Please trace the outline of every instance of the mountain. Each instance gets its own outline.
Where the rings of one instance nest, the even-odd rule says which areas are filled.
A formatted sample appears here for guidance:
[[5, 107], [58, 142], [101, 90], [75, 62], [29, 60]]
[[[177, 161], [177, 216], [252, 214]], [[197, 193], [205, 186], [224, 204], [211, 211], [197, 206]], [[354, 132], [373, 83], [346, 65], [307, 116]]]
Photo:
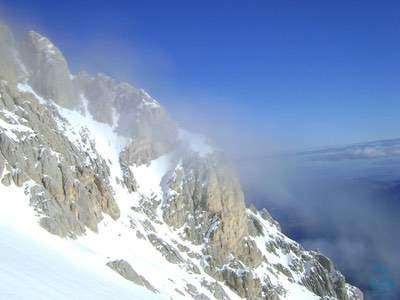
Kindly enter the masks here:
[[1, 295], [9, 299], [218, 299], [363, 299], [361, 291], [347, 283], [330, 259], [317, 252], [308, 251], [282, 233], [279, 225], [267, 211], [246, 206], [240, 183], [230, 163], [203, 137], [181, 129], [159, 103], [144, 91], [101, 74], [93, 76], [83, 72], [73, 76], [61, 51], [45, 37], [30, 31], [24, 39], [17, 42], [8, 27], [0, 26], [0, 190], [1, 200], [0, 251], [4, 258], [0, 264]]
[[332, 147], [321, 149], [302, 152], [297, 154], [307, 157], [309, 157], [314, 160], [333, 160], [356, 159], [373, 159], [386, 158], [384, 159], [393, 158], [400, 158], [400, 139], [390, 139], [386, 140], [380, 140], [353, 144], [345, 146], [339, 147]]

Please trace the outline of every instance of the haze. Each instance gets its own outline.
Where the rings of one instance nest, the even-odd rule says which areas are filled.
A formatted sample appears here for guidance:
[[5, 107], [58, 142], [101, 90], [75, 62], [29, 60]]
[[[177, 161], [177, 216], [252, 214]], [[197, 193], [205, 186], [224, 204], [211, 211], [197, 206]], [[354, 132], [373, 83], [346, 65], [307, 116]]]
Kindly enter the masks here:
[[[143, 88], [160, 101], [182, 126], [207, 135], [230, 156], [239, 172], [249, 201], [270, 209], [289, 234], [305, 242], [306, 246], [328, 252], [352, 280], [369, 290], [373, 267], [377, 265], [387, 267], [399, 279], [399, 246], [388, 233], [400, 230], [396, 210], [398, 203], [397, 191], [383, 193], [400, 182], [400, 166], [397, 155], [359, 161], [343, 157], [323, 163], [296, 155], [300, 151], [354, 143], [398, 138], [400, 125], [399, 77], [400, 55], [400, 4], [394, 1], [377, 2], [373, 1], [241, 1], [200, 1], [116, 2], [82, 1], [15, 1], [0, 1], [0, 19], [21, 31], [33, 29], [47, 36], [62, 49], [74, 73], [83, 69], [93, 73], [101, 72]], [[394, 291], [384, 299], [397, 299]]]

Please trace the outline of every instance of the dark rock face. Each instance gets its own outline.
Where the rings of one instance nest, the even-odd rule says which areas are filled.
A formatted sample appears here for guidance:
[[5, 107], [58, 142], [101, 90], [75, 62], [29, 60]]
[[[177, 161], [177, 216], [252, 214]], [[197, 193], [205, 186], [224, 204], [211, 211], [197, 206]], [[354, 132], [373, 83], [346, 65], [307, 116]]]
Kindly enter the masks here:
[[352, 287], [350, 293], [348, 293], [349, 286], [346, 283], [344, 276], [340, 272], [336, 270], [333, 264], [330, 259], [326, 257], [319, 253], [312, 252], [313, 257], [312, 261], [313, 267], [309, 269], [306, 275], [303, 279], [303, 283], [311, 290], [318, 295], [322, 297], [326, 296], [329, 297], [334, 297], [338, 299], [363, 299], [361, 291], [356, 288]]
[[[130, 219], [130, 225], [138, 237], [159, 251], [166, 261], [200, 278], [198, 287], [188, 283], [179, 290], [180, 294], [197, 299], [230, 299], [229, 288], [239, 296], [249, 299], [289, 299], [291, 287], [306, 287], [309, 295], [345, 300], [362, 300], [362, 293], [356, 288], [348, 285], [329, 259], [321, 254], [304, 250], [300, 245], [283, 235], [278, 224], [266, 210], [258, 211], [253, 207], [247, 210], [240, 183], [231, 166], [218, 151], [194, 151], [189, 142], [181, 138], [177, 126], [160, 104], [145, 92], [126, 83], [119, 83], [104, 75], [91, 76], [85, 73], [71, 76], [65, 59], [60, 51], [46, 38], [32, 31], [21, 45], [16, 43], [10, 31], [5, 26], [0, 26], [0, 178], [2, 184], [29, 187], [30, 203], [40, 217], [40, 225], [51, 233], [64, 237], [77, 238], [89, 229], [96, 232], [99, 224], [107, 215], [117, 221], [121, 216], [116, 190], [122, 189], [134, 198], [139, 198], [138, 205], [128, 208], [142, 214], [138, 220]], [[96, 145], [88, 128], [76, 130], [63, 113], [82, 113], [93, 121], [110, 127], [124, 142], [115, 154], [117, 162], [101, 154], [105, 145]], [[159, 183], [159, 194], [145, 195], [140, 192], [140, 176], [151, 176], [135, 173], [135, 167], [147, 166], [164, 155], [169, 155], [168, 166]], [[148, 281], [137, 273], [126, 260], [111, 260], [107, 265], [125, 278], [152, 291], [158, 292]], [[165, 232], [174, 232], [174, 240], [164, 240]]]
[[181, 263], [184, 261], [179, 252], [170, 245], [164, 241], [153, 234], [150, 234], [148, 237], [150, 241], [162, 254], [166, 259], [168, 262], [176, 264]]
[[229, 296], [228, 296], [224, 290], [218, 282], [209, 282], [205, 280], [204, 279], [201, 283], [201, 285], [205, 287], [210, 291], [211, 291], [214, 296], [217, 300], [230, 300]]

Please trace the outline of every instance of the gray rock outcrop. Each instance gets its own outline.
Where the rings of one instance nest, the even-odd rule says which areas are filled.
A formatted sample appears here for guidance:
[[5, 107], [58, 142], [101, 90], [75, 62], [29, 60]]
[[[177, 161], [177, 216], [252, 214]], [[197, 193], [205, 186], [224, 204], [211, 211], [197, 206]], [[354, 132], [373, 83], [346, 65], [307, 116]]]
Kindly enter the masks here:
[[129, 263], [124, 260], [114, 260], [116, 261], [111, 261], [107, 263], [108, 268], [109, 267], [126, 279], [133, 282], [138, 285], [146, 287], [146, 288], [154, 293], [158, 293], [158, 290], [153, 287], [149, 282], [149, 281], [135, 271]]
[[[0, 120], [11, 123], [18, 131], [4, 130], [0, 131], [0, 152], [7, 162], [8, 171], [12, 174], [16, 185], [21, 186], [23, 182], [31, 180], [43, 188], [32, 192], [32, 205], [46, 217], [40, 223], [51, 232], [63, 236], [72, 236], [83, 233], [85, 226], [96, 232], [98, 223], [102, 218], [102, 211], [114, 218], [119, 218], [119, 209], [112, 194], [112, 190], [109, 184], [109, 168], [104, 160], [99, 156], [91, 161], [90, 165], [84, 163], [88, 158], [86, 153], [74, 145], [66, 138], [58, 127], [56, 120], [61, 117], [55, 111], [39, 104], [32, 94], [17, 92], [4, 83], [0, 81]], [[88, 141], [88, 146], [93, 147]]]
[[29, 74], [28, 81], [35, 91], [47, 98], [52, 100], [59, 105], [71, 108], [80, 104], [79, 96], [73, 85], [70, 76], [70, 72], [66, 61], [61, 51], [57, 48], [46, 38], [35, 32], [31, 31], [26, 38], [21, 44], [20, 49], [22, 60], [27, 69]]

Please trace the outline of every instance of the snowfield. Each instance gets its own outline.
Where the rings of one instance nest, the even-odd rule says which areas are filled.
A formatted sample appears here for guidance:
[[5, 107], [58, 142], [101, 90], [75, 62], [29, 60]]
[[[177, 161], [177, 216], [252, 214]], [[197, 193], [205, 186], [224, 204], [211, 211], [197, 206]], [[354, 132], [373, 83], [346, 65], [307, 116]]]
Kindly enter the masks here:
[[61, 239], [44, 231], [38, 224], [33, 211], [28, 204], [24, 189], [13, 186], [7, 187], [0, 185], [0, 192], [3, 208], [0, 212], [0, 248], [2, 258], [0, 264], [0, 299], [112, 299], [168, 299], [168, 296], [157, 295], [145, 289], [126, 280], [99, 261], [97, 255], [89, 248], [77, 241]]

